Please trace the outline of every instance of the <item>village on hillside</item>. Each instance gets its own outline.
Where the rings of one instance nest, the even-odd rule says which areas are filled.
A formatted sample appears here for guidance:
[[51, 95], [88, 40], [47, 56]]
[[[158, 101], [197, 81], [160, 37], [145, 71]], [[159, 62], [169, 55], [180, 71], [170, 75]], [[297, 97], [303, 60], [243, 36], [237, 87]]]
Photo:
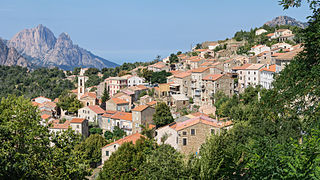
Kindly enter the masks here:
[[[239, 54], [239, 48], [247, 42], [233, 39], [215, 42], [205, 42], [194, 47], [190, 52], [173, 54], [153, 64], [136, 68], [132, 70], [125, 75], [117, 77], [109, 77], [95, 87], [85, 87], [88, 77], [84, 75], [88, 68], [81, 68], [79, 75], [69, 75], [68, 78], [77, 80], [77, 88], [70, 92], [82, 103], [83, 107], [79, 108], [76, 113], [69, 113], [65, 110], [58, 108], [59, 98], [51, 99], [42, 96], [32, 99], [32, 104], [38, 107], [43, 123], [50, 123], [49, 131], [53, 133], [67, 130], [69, 128], [86, 137], [94, 130], [100, 129], [102, 135], [108, 132], [122, 131], [123, 136], [115, 139], [101, 149], [101, 162], [97, 165], [102, 165], [123, 143], [136, 141], [144, 136], [142, 132], [146, 130], [153, 130], [153, 136], [158, 144], [168, 144], [185, 155], [199, 153], [200, 147], [211, 134], [219, 135], [222, 130], [227, 130], [233, 127], [232, 119], [219, 117], [216, 113], [215, 102], [215, 95], [222, 92], [229, 97], [244, 92], [246, 88], [260, 86], [267, 89], [271, 89], [274, 76], [282, 71], [298, 53], [303, 50], [303, 45], [294, 42], [294, 35], [290, 29], [278, 29], [271, 33], [263, 29], [257, 29], [254, 33], [258, 36], [265, 36], [270, 41], [276, 41], [270, 47], [265, 44], [254, 45], [247, 53]], [[169, 107], [174, 121], [160, 127], [153, 120], [158, 104], [164, 104]], [[170, 73], [165, 83], [158, 83], [152, 84], [141, 75], [141, 71], [164, 72]]]

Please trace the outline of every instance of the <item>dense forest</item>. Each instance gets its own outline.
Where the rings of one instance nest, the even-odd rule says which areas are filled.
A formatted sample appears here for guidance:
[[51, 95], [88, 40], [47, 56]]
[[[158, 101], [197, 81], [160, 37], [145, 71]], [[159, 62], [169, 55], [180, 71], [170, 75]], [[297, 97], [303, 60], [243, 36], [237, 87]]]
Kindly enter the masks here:
[[74, 84], [71, 81], [67, 80], [65, 75], [63, 71], [56, 68], [48, 69], [50, 68], [42, 68], [31, 71], [25, 68], [18, 66], [0, 66], [0, 98], [9, 96], [7, 94], [14, 94], [18, 96], [22, 95], [28, 98], [33, 98], [39, 96], [44, 96], [53, 99], [58, 97], [62, 92], [66, 90], [70, 90], [75, 88]]

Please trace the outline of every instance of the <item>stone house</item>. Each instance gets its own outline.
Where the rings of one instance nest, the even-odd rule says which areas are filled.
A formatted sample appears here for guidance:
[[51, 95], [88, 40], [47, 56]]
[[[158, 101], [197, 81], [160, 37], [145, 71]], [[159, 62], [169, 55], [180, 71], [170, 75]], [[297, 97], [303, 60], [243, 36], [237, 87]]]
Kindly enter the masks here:
[[201, 105], [213, 105], [214, 103], [212, 98], [214, 94], [215, 94], [218, 92], [222, 92], [230, 97], [233, 96], [234, 92], [234, 81], [232, 78], [225, 74], [210, 74], [206, 76], [202, 79], [202, 80], [204, 88], [202, 89], [201, 98]]
[[297, 49], [286, 53], [284, 53], [276, 57], [275, 58], [276, 68], [276, 72], [278, 73], [284, 69], [291, 61], [297, 54], [303, 50], [303, 48], [299, 48], [301, 49]]
[[100, 104], [98, 102], [97, 96], [96, 98], [96, 93], [92, 92], [87, 92], [83, 94], [79, 99], [83, 104], [85, 106], [96, 105]]
[[138, 133], [137, 133], [130, 135], [118, 140], [103, 147], [101, 149], [102, 164], [104, 164], [104, 162], [110, 158], [111, 154], [115, 152], [123, 143], [131, 143], [135, 144], [137, 140], [144, 137], [144, 136]]
[[127, 135], [132, 134], [132, 113], [125, 112], [121, 112], [117, 111], [117, 112], [113, 114], [110, 118], [110, 119], [112, 123], [111, 131], [113, 131], [115, 126], [117, 126], [121, 129], [125, 131]]
[[184, 94], [175, 94], [171, 95], [171, 102], [170, 104], [172, 108], [176, 110], [184, 108], [189, 106], [189, 98]]
[[181, 91], [177, 94], [183, 94], [187, 96], [191, 96], [191, 72], [180, 72], [182, 73], [175, 74], [173, 77], [172, 82], [174, 82], [174, 83], [179, 85], [179, 91]]
[[119, 98], [112, 98], [106, 102], [106, 110], [117, 111], [127, 112], [131, 110], [130, 109], [129, 102]]
[[201, 68], [193, 69], [191, 75], [191, 97], [193, 98], [194, 102], [196, 105], [200, 105], [201, 103], [201, 93], [203, 88], [204, 88], [202, 84], [202, 80], [206, 75], [210, 74], [210, 68], [207, 68], [203, 67]]
[[96, 105], [91, 105], [82, 108], [78, 110], [78, 118], [83, 118], [88, 120], [89, 122], [94, 123], [98, 123], [100, 121], [101, 117], [105, 112], [100, 106]]
[[89, 136], [88, 125], [88, 120], [87, 120], [83, 118], [73, 118], [70, 122], [70, 127], [77, 133], [81, 134], [85, 137], [88, 137]]
[[118, 111], [106, 111], [101, 117], [100, 121], [98, 122], [99, 126], [103, 131], [103, 135], [105, 131], [112, 131], [113, 129], [113, 123], [111, 117]]
[[164, 136], [167, 136], [165, 143], [170, 145], [175, 148], [180, 152], [187, 155], [191, 153], [198, 154], [201, 146], [207, 139], [209, 137], [214, 134], [218, 136], [223, 129], [228, 130], [232, 127], [232, 121], [219, 121], [215, 119], [210, 118], [207, 116], [201, 115], [181, 122], [175, 122], [157, 130], [156, 131], [156, 141], [161, 143], [161, 138], [165, 140]]
[[155, 108], [152, 107], [147, 105], [139, 105], [141, 106], [137, 106], [133, 109], [132, 110], [132, 124], [133, 122], [132, 129], [132, 133], [134, 133], [141, 132], [142, 130], [140, 126], [141, 125], [148, 126], [146, 125], [154, 124], [152, 118], [153, 120], [153, 115], [155, 112]]

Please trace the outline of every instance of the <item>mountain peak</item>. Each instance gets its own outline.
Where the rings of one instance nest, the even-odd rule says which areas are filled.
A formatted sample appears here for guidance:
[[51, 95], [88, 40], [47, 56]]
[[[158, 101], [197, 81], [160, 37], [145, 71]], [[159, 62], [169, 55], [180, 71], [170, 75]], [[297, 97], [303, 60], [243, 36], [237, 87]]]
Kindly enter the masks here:
[[279, 16], [277, 17], [272, 20], [265, 23], [265, 24], [273, 27], [279, 25], [286, 25], [297, 26], [303, 28], [307, 27], [308, 25], [309, 24], [305, 22], [301, 22], [291, 17], [287, 16]]
[[61, 33], [57, 39], [51, 30], [40, 23], [37, 27], [23, 30], [16, 34], [8, 43], [8, 47], [13, 47], [21, 54], [26, 56], [31, 63], [38, 66], [56, 66], [65, 69], [70, 70], [76, 67], [82, 66], [83, 67], [94, 67], [98, 68], [109, 67], [114, 67], [119, 66], [112, 62], [106, 60], [100, 57], [94, 55], [90, 52], [75, 45], [73, 43], [70, 37], [67, 33]]

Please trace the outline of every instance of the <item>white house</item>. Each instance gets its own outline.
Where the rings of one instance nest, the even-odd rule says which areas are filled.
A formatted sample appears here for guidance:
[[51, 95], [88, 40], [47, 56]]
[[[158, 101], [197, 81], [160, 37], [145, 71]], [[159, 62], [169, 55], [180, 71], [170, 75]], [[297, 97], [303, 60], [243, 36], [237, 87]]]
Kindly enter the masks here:
[[255, 45], [257, 46], [253, 46], [249, 52], [251, 52], [255, 54], [256, 55], [257, 55], [265, 51], [270, 51], [270, 47], [269, 47], [265, 45]]
[[126, 76], [122, 76], [122, 78], [126, 78], [127, 79], [127, 83], [128, 87], [140, 85], [144, 84], [144, 78], [138, 77], [140, 76], [130, 75], [124, 75]]
[[52, 100], [48, 98], [42, 96], [38, 96], [40, 97], [37, 97], [31, 100], [34, 102], [41, 104], [47, 102], [51, 102]]
[[263, 88], [270, 89], [272, 88], [272, 83], [274, 79], [273, 77], [276, 71], [276, 65], [274, 64], [272, 65], [267, 65], [267, 67], [261, 69], [260, 72], [260, 84]]
[[255, 31], [255, 35], [257, 36], [267, 32], [265, 29], [259, 29]]
[[78, 117], [81, 118], [87, 119], [90, 122], [98, 122], [101, 118], [101, 116], [105, 113], [105, 109], [104, 111], [100, 106], [96, 105], [89, 105], [91, 106], [87, 106], [82, 108], [78, 110]]
[[213, 50], [220, 45], [220, 44], [216, 42], [213, 42], [208, 44], [208, 49]]
[[255, 87], [255, 86], [260, 84], [260, 69], [261, 69], [266, 65], [262, 64], [245, 64], [242, 66], [233, 68], [233, 71], [237, 73], [238, 75], [238, 79], [239, 91], [242, 92], [243, 92], [246, 87], [251, 86]]

